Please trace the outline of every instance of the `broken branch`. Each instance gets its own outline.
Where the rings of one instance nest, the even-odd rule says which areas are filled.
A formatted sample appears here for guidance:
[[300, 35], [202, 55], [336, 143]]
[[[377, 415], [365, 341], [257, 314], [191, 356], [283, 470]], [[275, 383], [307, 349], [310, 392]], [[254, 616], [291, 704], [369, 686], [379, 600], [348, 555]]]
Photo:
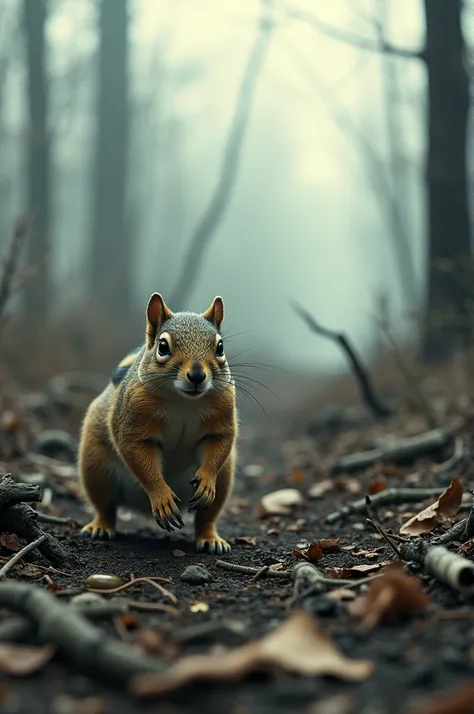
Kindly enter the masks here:
[[292, 304], [293, 309], [312, 331], [339, 344], [349, 361], [358, 384], [364, 402], [374, 416], [380, 418], [386, 418], [393, 415], [394, 411], [382, 402], [376, 393], [369, 375], [348, 339], [345, 335], [326, 328], [320, 325], [307, 310], [297, 303]]
[[[383, 506], [400, 505], [406, 503], [414, 503], [428, 498], [437, 497], [444, 494], [445, 488], [417, 489], [413, 488], [409, 489], [403, 489], [389, 488], [371, 496], [370, 503], [373, 508], [377, 508]], [[330, 525], [341, 519], [353, 514], [363, 514], [366, 510], [366, 497], [365, 497], [347, 504], [340, 509], [330, 514], [325, 518], [325, 522]]]
[[413, 459], [421, 454], [437, 451], [445, 447], [452, 438], [452, 430], [440, 427], [414, 436], [405, 437], [388, 442], [381, 443], [378, 447], [367, 451], [349, 455], [334, 461], [330, 469], [332, 474], [362, 470], [378, 462], [401, 462]]
[[255, 575], [259, 574], [259, 577], [265, 577], [267, 576], [281, 578], [292, 578], [292, 571], [276, 570], [269, 568], [262, 576], [262, 568], [258, 568], [249, 566], [244, 566], [220, 560], [216, 560], [215, 563], [220, 568], [235, 572], [251, 575]]

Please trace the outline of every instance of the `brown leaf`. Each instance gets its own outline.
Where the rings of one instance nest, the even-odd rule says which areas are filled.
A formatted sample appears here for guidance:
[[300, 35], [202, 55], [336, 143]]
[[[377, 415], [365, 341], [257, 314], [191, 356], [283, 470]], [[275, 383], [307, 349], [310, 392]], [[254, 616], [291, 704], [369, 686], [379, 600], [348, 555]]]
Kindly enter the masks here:
[[17, 552], [22, 549], [22, 544], [16, 535], [12, 533], [4, 533], [0, 535], [0, 545], [2, 548], [11, 552]]
[[438, 693], [420, 704], [409, 709], [408, 714], [471, 714], [474, 695], [474, 683], [469, 682], [456, 689], [458, 690]]
[[263, 517], [271, 515], [290, 515], [293, 508], [303, 503], [303, 496], [299, 490], [291, 488], [286, 488], [266, 494], [260, 501], [260, 517]]
[[250, 537], [243, 536], [239, 537], [236, 537], [234, 542], [237, 544], [249, 545], [250, 546], [255, 546], [257, 545], [255, 537]]
[[359, 577], [364, 577], [368, 573], [378, 570], [382, 566], [381, 562], [376, 564], [363, 564], [354, 566], [350, 568], [333, 568], [325, 571], [325, 577], [344, 579], [352, 577], [350, 576]]
[[430, 599], [423, 591], [418, 580], [404, 572], [401, 562], [393, 562], [386, 567], [382, 576], [371, 583], [367, 594], [358, 598], [353, 602], [349, 604], [349, 611], [355, 617], [362, 620], [365, 628], [370, 629], [380, 622], [396, 622], [409, 615], [424, 609], [429, 605]]
[[458, 477], [454, 477], [449, 486], [445, 491], [436, 501], [408, 520], [399, 530], [400, 534], [405, 535], [414, 536], [426, 533], [432, 530], [435, 526], [456, 514], [461, 503], [463, 492], [463, 488], [461, 482]]
[[21, 576], [25, 578], [30, 580], [34, 580], [42, 578], [44, 574], [44, 570], [40, 568], [34, 564], [30, 563], [25, 563], [19, 572]]
[[361, 550], [353, 553], [354, 556], [358, 556], [365, 557], [371, 559], [375, 558], [379, 555], [377, 550]]
[[303, 558], [311, 562], [320, 560], [323, 557], [324, 553], [332, 553], [340, 551], [340, 541], [339, 537], [334, 539], [325, 539], [313, 541], [305, 551], [293, 551], [292, 554], [299, 558]]
[[329, 491], [334, 490], [334, 482], [330, 479], [326, 479], [314, 484], [310, 488], [308, 492], [308, 497], [313, 499], [320, 498]]
[[27, 676], [36, 672], [43, 668], [52, 658], [55, 653], [56, 649], [53, 645], [38, 646], [34, 646], [15, 644], [0, 643], [0, 671], [1, 671], [13, 676]]
[[281, 625], [275, 630], [259, 640], [252, 641], [240, 647], [214, 655], [210, 654], [193, 655], [182, 658], [161, 675], [139, 675], [132, 679], [131, 688], [133, 695], [140, 697], [146, 697], [159, 695], [174, 691], [198, 681], [238, 681], [254, 671], [280, 670], [305, 676], [330, 675], [348, 681], [363, 681], [372, 673], [374, 666], [371, 661], [348, 659], [340, 652], [329, 638], [318, 627], [312, 616], [307, 612], [300, 610], [295, 612]]
[[387, 486], [386, 481], [383, 479], [377, 479], [370, 484], [367, 491], [368, 495], [372, 495], [380, 492], [384, 490], [386, 490]]
[[183, 551], [179, 549], [174, 549], [173, 552], [173, 556], [179, 558], [185, 557], [186, 553]]

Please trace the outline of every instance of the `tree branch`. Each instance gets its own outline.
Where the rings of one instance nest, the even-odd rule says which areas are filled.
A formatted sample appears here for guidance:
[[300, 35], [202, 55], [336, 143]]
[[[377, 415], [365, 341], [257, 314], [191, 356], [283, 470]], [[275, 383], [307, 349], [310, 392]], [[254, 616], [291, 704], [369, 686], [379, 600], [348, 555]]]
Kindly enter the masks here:
[[289, 18], [301, 21], [316, 31], [321, 33], [330, 38], [335, 40], [362, 50], [380, 54], [384, 53], [406, 59], [414, 59], [425, 60], [424, 50], [414, 50], [398, 47], [386, 41], [382, 37], [374, 38], [363, 37], [349, 31], [338, 28], [322, 20], [313, 14], [290, 4], [286, 6], [286, 13]]
[[375, 417], [384, 418], [392, 416], [395, 412], [382, 402], [377, 395], [371, 381], [370, 376], [346, 336], [324, 327], [319, 324], [306, 309], [297, 303], [292, 304], [293, 309], [313, 332], [338, 343], [350, 362], [352, 369], [359, 386], [361, 393], [364, 402]]
[[[206, 210], [198, 222], [191, 236], [182, 271], [168, 302], [175, 309], [184, 304], [193, 289], [210, 242], [221, 222], [228, 204], [236, 179], [241, 156], [243, 143], [247, 129], [254, 96], [258, 80], [268, 48], [274, 25], [272, 19], [262, 10], [257, 35], [248, 60], [237, 99], [234, 116], [231, 124], [223, 154], [219, 179]], [[270, 4], [269, 0], [265, 4], [262, 0], [262, 5]]]

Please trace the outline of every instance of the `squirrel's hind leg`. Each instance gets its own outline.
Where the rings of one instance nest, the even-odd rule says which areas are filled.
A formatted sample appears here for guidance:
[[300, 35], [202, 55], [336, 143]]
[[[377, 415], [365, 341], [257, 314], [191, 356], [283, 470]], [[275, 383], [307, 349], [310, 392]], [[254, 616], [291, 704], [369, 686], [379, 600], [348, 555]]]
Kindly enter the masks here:
[[112, 452], [98, 435], [97, 426], [94, 422], [94, 414], [92, 410], [86, 416], [80, 442], [78, 463], [80, 478], [84, 496], [94, 508], [95, 512], [93, 520], [84, 526], [81, 531], [81, 536], [85, 538], [101, 539], [114, 537], [115, 529], [117, 504], [116, 497], [116, 485], [113, 480], [110, 467]]
[[216, 527], [216, 522], [223, 507], [232, 489], [234, 477], [236, 457], [235, 448], [234, 448], [218, 474], [216, 481], [216, 494], [213, 502], [208, 508], [196, 511], [195, 521], [196, 549], [198, 552], [207, 551], [212, 554], [222, 554], [230, 552], [231, 548], [228, 542], [219, 536]]

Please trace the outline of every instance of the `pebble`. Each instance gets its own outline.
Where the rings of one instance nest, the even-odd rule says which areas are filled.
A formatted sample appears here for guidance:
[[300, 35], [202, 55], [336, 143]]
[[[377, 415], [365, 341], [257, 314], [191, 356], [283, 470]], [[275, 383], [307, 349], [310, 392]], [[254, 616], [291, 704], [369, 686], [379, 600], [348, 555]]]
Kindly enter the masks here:
[[180, 577], [180, 581], [187, 582], [193, 584], [203, 584], [209, 582], [213, 580], [213, 576], [204, 567], [196, 565], [191, 565], [186, 567]]
[[104, 574], [99, 573], [91, 575], [87, 578], [86, 582], [86, 586], [91, 588], [103, 590], [110, 590], [125, 584], [124, 580], [118, 576], [113, 574]]
[[71, 604], [77, 605], [82, 606], [80, 605], [92, 606], [98, 603], [102, 603], [104, 599], [100, 595], [93, 593], [88, 592], [84, 592], [77, 595], [71, 598]]
[[253, 479], [260, 478], [265, 473], [265, 469], [262, 465], [258, 464], [247, 464], [243, 469], [243, 473], [246, 478]]

